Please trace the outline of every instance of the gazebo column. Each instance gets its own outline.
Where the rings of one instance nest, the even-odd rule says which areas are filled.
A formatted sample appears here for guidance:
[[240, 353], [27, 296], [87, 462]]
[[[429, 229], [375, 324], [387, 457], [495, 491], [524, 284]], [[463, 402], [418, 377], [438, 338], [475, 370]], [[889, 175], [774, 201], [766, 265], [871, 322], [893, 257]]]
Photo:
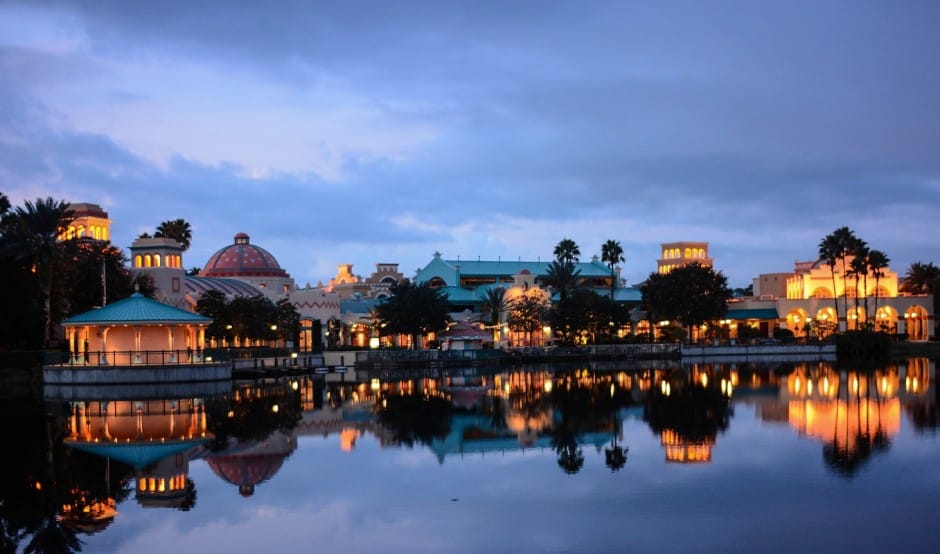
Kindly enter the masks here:
[[142, 333], [140, 326], [134, 326], [134, 345], [135, 349], [134, 356], [134, 363], [142, 363], [141, 354]]
[[176, 362], [176, 358], [174, 342], [174, 337], [173, 326], [167, 326], [168, 338], [168, 345], [169, 355], [168, 362]]
[[198, 329], [198, 348], [200, 352], [205, 349], [205, 327], [201, 325]]
[[108, 365], [107, 354], [107, 338], [110, 327], [104, 327], [102, 330], [102, 344], [99, 365]]
[[80, 363], [77, 349], [76, 340], [76, 333], [75, 328], [71, 327], [67, 327], [67, 336], [68, 340], [71, 359], [72, 364]]

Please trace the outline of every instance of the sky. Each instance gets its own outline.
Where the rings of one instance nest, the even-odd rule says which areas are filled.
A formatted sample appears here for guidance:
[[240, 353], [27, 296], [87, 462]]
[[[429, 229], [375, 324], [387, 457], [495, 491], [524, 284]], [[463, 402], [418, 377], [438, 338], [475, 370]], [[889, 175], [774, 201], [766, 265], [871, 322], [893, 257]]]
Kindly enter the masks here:
[[486, 2], [215, 2], [0, 2], [0, 190], [16, 205], [39, 197], [100, 204], [111, 215], [113, 243], [123, 248], [167, 219], [185, 218], [193, 227], [193, 241], [183, 265], [201, 266], [240, 231], [273, 254], [299, 285], [328, 281], [341, 263], [366, 277], [378, 263], [395, 263], [409, 277], [438, 251], [447, 259], [549, 259], [561, 238], [575, 239], [586, 262], [610, 238], [624, 246], [623, 276], [634, 285], [655, 271], [660, 242], [708, 241], [712, 259], [734, 288], [762, 273], [792, 271], [794, 261], [815, 259], [821, 237], [844, 225], [888, 256], [901, 274], [912, 261], [940, 261], [936, 232], [940, 214], [940, 50], [940, 4], [933, 2], [760, 2]]

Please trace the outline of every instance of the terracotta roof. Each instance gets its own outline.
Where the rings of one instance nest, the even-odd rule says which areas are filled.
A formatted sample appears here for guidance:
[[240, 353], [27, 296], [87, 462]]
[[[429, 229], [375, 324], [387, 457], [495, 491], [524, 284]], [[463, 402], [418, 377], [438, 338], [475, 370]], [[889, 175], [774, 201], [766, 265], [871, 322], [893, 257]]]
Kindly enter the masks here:
[[281, 267], [273, 255], [265, 249], [250, 243], [250, 237], [244, 233], [237, 233], [234, 238], [234, 243], [219, 250], [214, 254], [210, 258], [199, 275], [203, 277], [271, 276], [276, 277], [285, 277], [289, 275]]

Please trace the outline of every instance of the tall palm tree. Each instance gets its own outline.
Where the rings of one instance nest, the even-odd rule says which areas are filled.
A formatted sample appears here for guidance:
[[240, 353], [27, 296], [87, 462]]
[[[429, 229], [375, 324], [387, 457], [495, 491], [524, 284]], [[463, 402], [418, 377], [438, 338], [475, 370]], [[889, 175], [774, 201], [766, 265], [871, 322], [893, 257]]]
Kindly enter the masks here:
[[819, 257], [829, 267], [832, 280], [832, 295], [837, 323], [839, 318], [838, 296], [836, 292], [836, 267], [842, 250], [838, 238], [833, 234], [829, 234], [819, 243]]
[[483, 302], [483, 311], [488, 317], [489, 325], [496, 327], [494, 334], [498, 332], [498, 327], [501, 323], [502, 315], [506, 307], [505, 294], [506, 290], [502, 287], [498, 287], [486, 290]]
[[559, 292], [561, 302], [566, 299], [570, 291], [576, 287], [577, 281], [582, 271], [575, 268], [574, 263], [570, 261], [562, 261], [556, 260], [549, 265], [544, 276], [539, 279], [544, 285], [552, 287]]
[[847, 289], [845, 281], [848, 271], [848, 266], [847, 259], [859, 246], [860, 241], [852, 230], [845, 226], [836, 229], [833, 233], [839, 248], [839, 255], [840, 265], [843, 272], [843, 312], [847, 316], [847, 297], [846, 293]]
[[161, 223], [156, 229], [153, 237], [160, 238], [168, 238], [175, 239], [182, 246], [184, 250], [188, 249], [191, 243], [192, 235], [191, 225], [183, 219], [179, 218], [174, 220], [168, 220]]
[[29, 264], [36, 275], [43, 294], [45, 322], [44, 329], [44, 345], [50, 342], [52, 324], [51, 299], [55, 266], [63, 251], [59, 238], [74, 218], [67, 202], [54, 200], [50, 197], [45, 199], [40, 198], [33, 202], [27, 201], [5, 217], [3, 248], [6, 254], [21, 263]]
[[[857, 318], [859, 297], [858, 289], [859, 279], [862, 278], [862, 294], [864, 294], [865, 312], [865, 322], [867, 326], [869, 316], [868, 307], [867, 280], [870, 271], [868, 258], [870, 250], [864, 243], [859, 244], [850, 263], [850, 269], [855, 280], [855, 288], [856, 292], [855, 297], [855, 312]], [[858, 325], [859, 321], [856, 318], [856, 330], [858, 330]]]
[[581, 253], [577, 244], [571, 239], [567, 238], [563, 238], [556, 246], [553, 253], [557, 261], [571, 262], [575, 263], [579, 261], [579, 257]]
[[868, 265], [875, 279], [874, 312], [877, 316], [879, 293], [879, 284], [880, 280], [884, 275], [884, 271], [888, 266], [890, 260], [885, 253], [879, 250], [871, 250], [868, 254]]
[[626, 261], [623, 255], [623, 249], [618, 241], [608, 239], [602, 246], [602, 261], [606, 262], [611, 272], [611, 299], [613, 299], [616, 286], [616, 278], [614, 268], [615, 264]]

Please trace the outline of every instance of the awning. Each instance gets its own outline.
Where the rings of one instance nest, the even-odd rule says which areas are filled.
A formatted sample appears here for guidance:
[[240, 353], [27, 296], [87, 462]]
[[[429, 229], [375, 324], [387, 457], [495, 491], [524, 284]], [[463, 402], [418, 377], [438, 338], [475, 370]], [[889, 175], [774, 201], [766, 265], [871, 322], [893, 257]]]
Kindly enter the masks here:
[[776, 309], [772, 308], [764, 308], [762, 309], [735, 309], [729, 310], [724, 317], [724, 319], [738, 320], [747, 320], [756, 319], [760, 320], [775, 319], [780, 319]]

